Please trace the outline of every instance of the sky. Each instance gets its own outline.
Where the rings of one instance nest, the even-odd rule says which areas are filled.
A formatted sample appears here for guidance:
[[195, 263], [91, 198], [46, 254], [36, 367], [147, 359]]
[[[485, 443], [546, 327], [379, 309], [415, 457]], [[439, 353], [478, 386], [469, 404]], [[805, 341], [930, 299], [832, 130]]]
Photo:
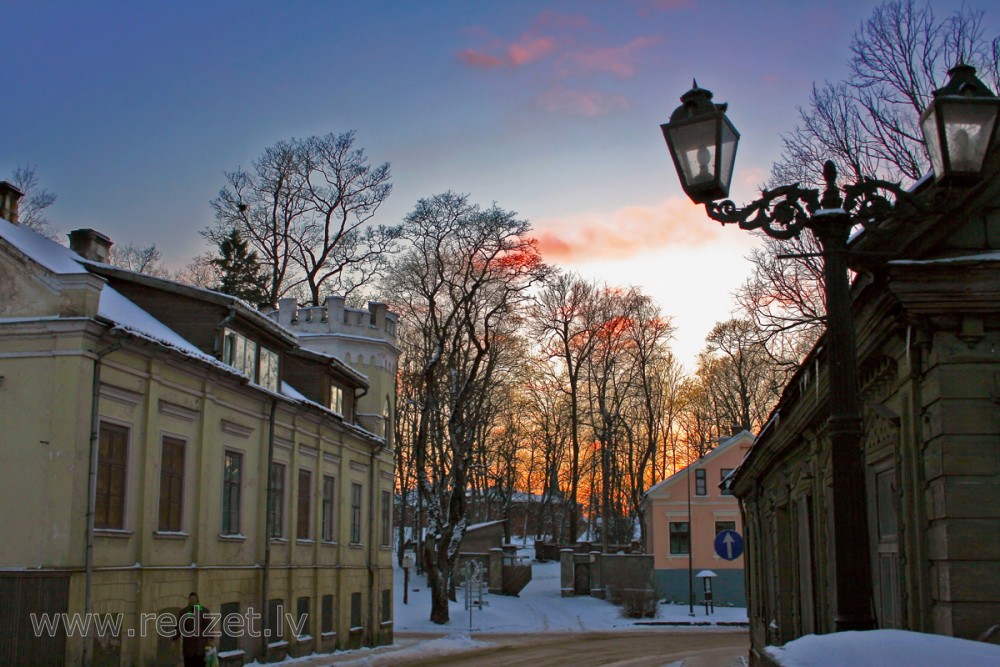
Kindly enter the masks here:
[[[636, 285], [655, 299], [677, 327], [673, 347], [690, 371], [712, 325], [731, 316], [733, 291], [748, 277], [753, 236], [712, 222], [683, 195], [659, 129], [694, 80], [730, 105], [729, 116], [741, 134], [732, 194], [737, 203], [752, 201], [780, 150], [780, 134], [791, 131], [814, 83], [845, 78], [850, 38], [878, 2], [653, 0], [585, 1], [231, 2], [4, 2], [3, 67], [0, 71], [0, 179], [20, 165], [35, 165], [43, 186], [59, 195], [48, 216], [58, 231], [94, 227], [121, 244], [156, 244], [173, 269], [208, 249], [199, 233], [214, 220], [209, 202], [224, 184], [224, 172], [247, 167], [267, 147], [283, 139], [353, 131], [372, 164], [391, 163], [393, 190], [374, 222], [395, 225], [423, 198], [452, 189], [485, 206], [494, 202], [530, 221], [546, 262], [612, 286]], [[960, 2], [931, 2], [941, 16]], [[999, 11], [985, 20], [995, 35]]]

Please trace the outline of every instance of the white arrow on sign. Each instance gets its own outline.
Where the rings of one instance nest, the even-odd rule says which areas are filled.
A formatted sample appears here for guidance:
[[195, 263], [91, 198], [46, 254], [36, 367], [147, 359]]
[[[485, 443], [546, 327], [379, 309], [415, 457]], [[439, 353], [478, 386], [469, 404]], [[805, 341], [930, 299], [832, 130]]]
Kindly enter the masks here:
[[726, 546], [727, 554], [727, 559], [730, 560], [734, 559], [732, 552], [732, 546], [735, 541], [731, 533], [727, 532], [723, 538], [723, 542]]

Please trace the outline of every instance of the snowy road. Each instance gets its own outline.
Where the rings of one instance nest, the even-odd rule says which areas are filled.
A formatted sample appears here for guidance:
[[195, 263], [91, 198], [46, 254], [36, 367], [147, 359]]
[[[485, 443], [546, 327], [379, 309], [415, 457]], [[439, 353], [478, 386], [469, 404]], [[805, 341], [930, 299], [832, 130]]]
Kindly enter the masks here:
[[[358, 660], [346, 660], [343, 665], [363, 665], [372, 667], [416, 665], [439, 666], [514, 667], [582, 667], [595, 666], [644, 667], [740, 667], [746, 664], [749, 647], [748, 632], [722, 630], [695, 632], [659, 631], [628, 632], [564, 633], [520, 635], [474, 634], [465, 640], [468, 646], [461, 647], [455, 636], [432, 641], [428, 637], [406, 636], [402, 641], [419, 640], [420, 650], [401, 649], [380, 655], [372, 654]], [[447, 645], [447, 650], [438, 653], [434, 646], [437, 641]]]

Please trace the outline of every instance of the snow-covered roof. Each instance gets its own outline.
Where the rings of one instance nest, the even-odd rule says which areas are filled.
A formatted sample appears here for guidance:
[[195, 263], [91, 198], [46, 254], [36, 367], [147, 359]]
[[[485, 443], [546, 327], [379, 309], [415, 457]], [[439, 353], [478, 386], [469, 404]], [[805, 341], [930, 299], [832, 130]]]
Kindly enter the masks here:
[[112, 324], [114, 328], [136, 337], [156, 343], [240, 377], [247, 378], [242, 373], [205, 353], [106, 283], [102, 288], [98, 310], [98, 316]]
[[[0, 236], [12, 247], [32, 261], [59, 275], [103, 273], [147, 283], [211, 296], [215, 299], [224, 299], [254, 313], [276, 330], [295, 341], [294, 334], [258, 312], [245, 302], [222, 293], [186, 285], [87, 260], [70, 249], [27, 228], [13, 224], [0, 218]], [[243, 373], [207, 354], [105, 282], [101, 289], [97, 317], [111, 325], [111, 330], [155, 344], [245, 380], [250, 380]], [[335, 416], [327, 407], [312, 401], [283, 381], [280, 394], [274, 394], [261, 387], [256, 388], [293, 402], [307, 404]], [[344, 423], [344, 427], [366, 438], [383, 441], [382, 437], [354, 424]], [[344, 372], [355, 375], [367, 386], [367, 378], [334, 357], [320, 355], [334, 360]]]
[[104, 277], [112, 277], [131, 282], [148, 285], [171, 292], [189, 296], [198, 299], [234, 307], [258, 326], [290, 342], [296, 341], [296, 334], [268, 317], [244, 300], [218, 291], [141, 273], [104, 263], [92, 261], [77, 255], [78, 261], [95, 273]]
[[0, 217], [0, 236], [12, 246], [35, 262], [56, 274], [78, 274], [87, 273], [86, 269], [81, 265], [83, 258], [64, 246], [32, 230], [20, 225], [15, 225]]
[[995, 262], [1000, 261], [1000, 251], [993, 251], [984, 253], [954, 257], [937, 258], [922, 260], [892, 260], [887, 263], [891, 265], [926, 265], [943, 264], [967, 262]]

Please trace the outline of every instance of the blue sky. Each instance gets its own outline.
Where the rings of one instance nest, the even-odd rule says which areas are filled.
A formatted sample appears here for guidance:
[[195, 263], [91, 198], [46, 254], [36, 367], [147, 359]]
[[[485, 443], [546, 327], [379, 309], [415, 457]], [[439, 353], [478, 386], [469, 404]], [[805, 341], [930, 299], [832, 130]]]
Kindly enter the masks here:
[[[0, 178], [19, 165], [35, 164], [44, 185], [60, 196], [49, 217], [60, 231], [92, 226], [122, 243], [156, 244], [175, 268], [205, 249], [198, 232], [213, 220], [210, 201], [224, 183], [223, 172], [249, 164], [267, 146], [281, 139], [353, 130], [373, 163], [391, 162], [395, 189], [375, 221], [397, 223], [421, 197], [454, 189], [485, 205], [494, 201], [532, 221], [548, 261], [614, 284], [638, 284], [676, 318], [678, 355], [689, 364], [713, 322], [729, 317], [731, 293], [748, 273], [749, 235], [709, 222], [682, 194], [658, 128], [694, 79], [731, 105], [729, 115], [742, 134], [734, 187], [736, 201], [751, 200], [780, 149], [780, 133], [791, 130], [814, 82], [844, 78], [850, 37], [878, 2], [637, 0], [618, 2], [6, 2], [0, 110]], [[938, 14], [944, 15], [959, 3], [932, 2]], [[988, 34], [996, 34], [997, 11], [987, 17]]]

